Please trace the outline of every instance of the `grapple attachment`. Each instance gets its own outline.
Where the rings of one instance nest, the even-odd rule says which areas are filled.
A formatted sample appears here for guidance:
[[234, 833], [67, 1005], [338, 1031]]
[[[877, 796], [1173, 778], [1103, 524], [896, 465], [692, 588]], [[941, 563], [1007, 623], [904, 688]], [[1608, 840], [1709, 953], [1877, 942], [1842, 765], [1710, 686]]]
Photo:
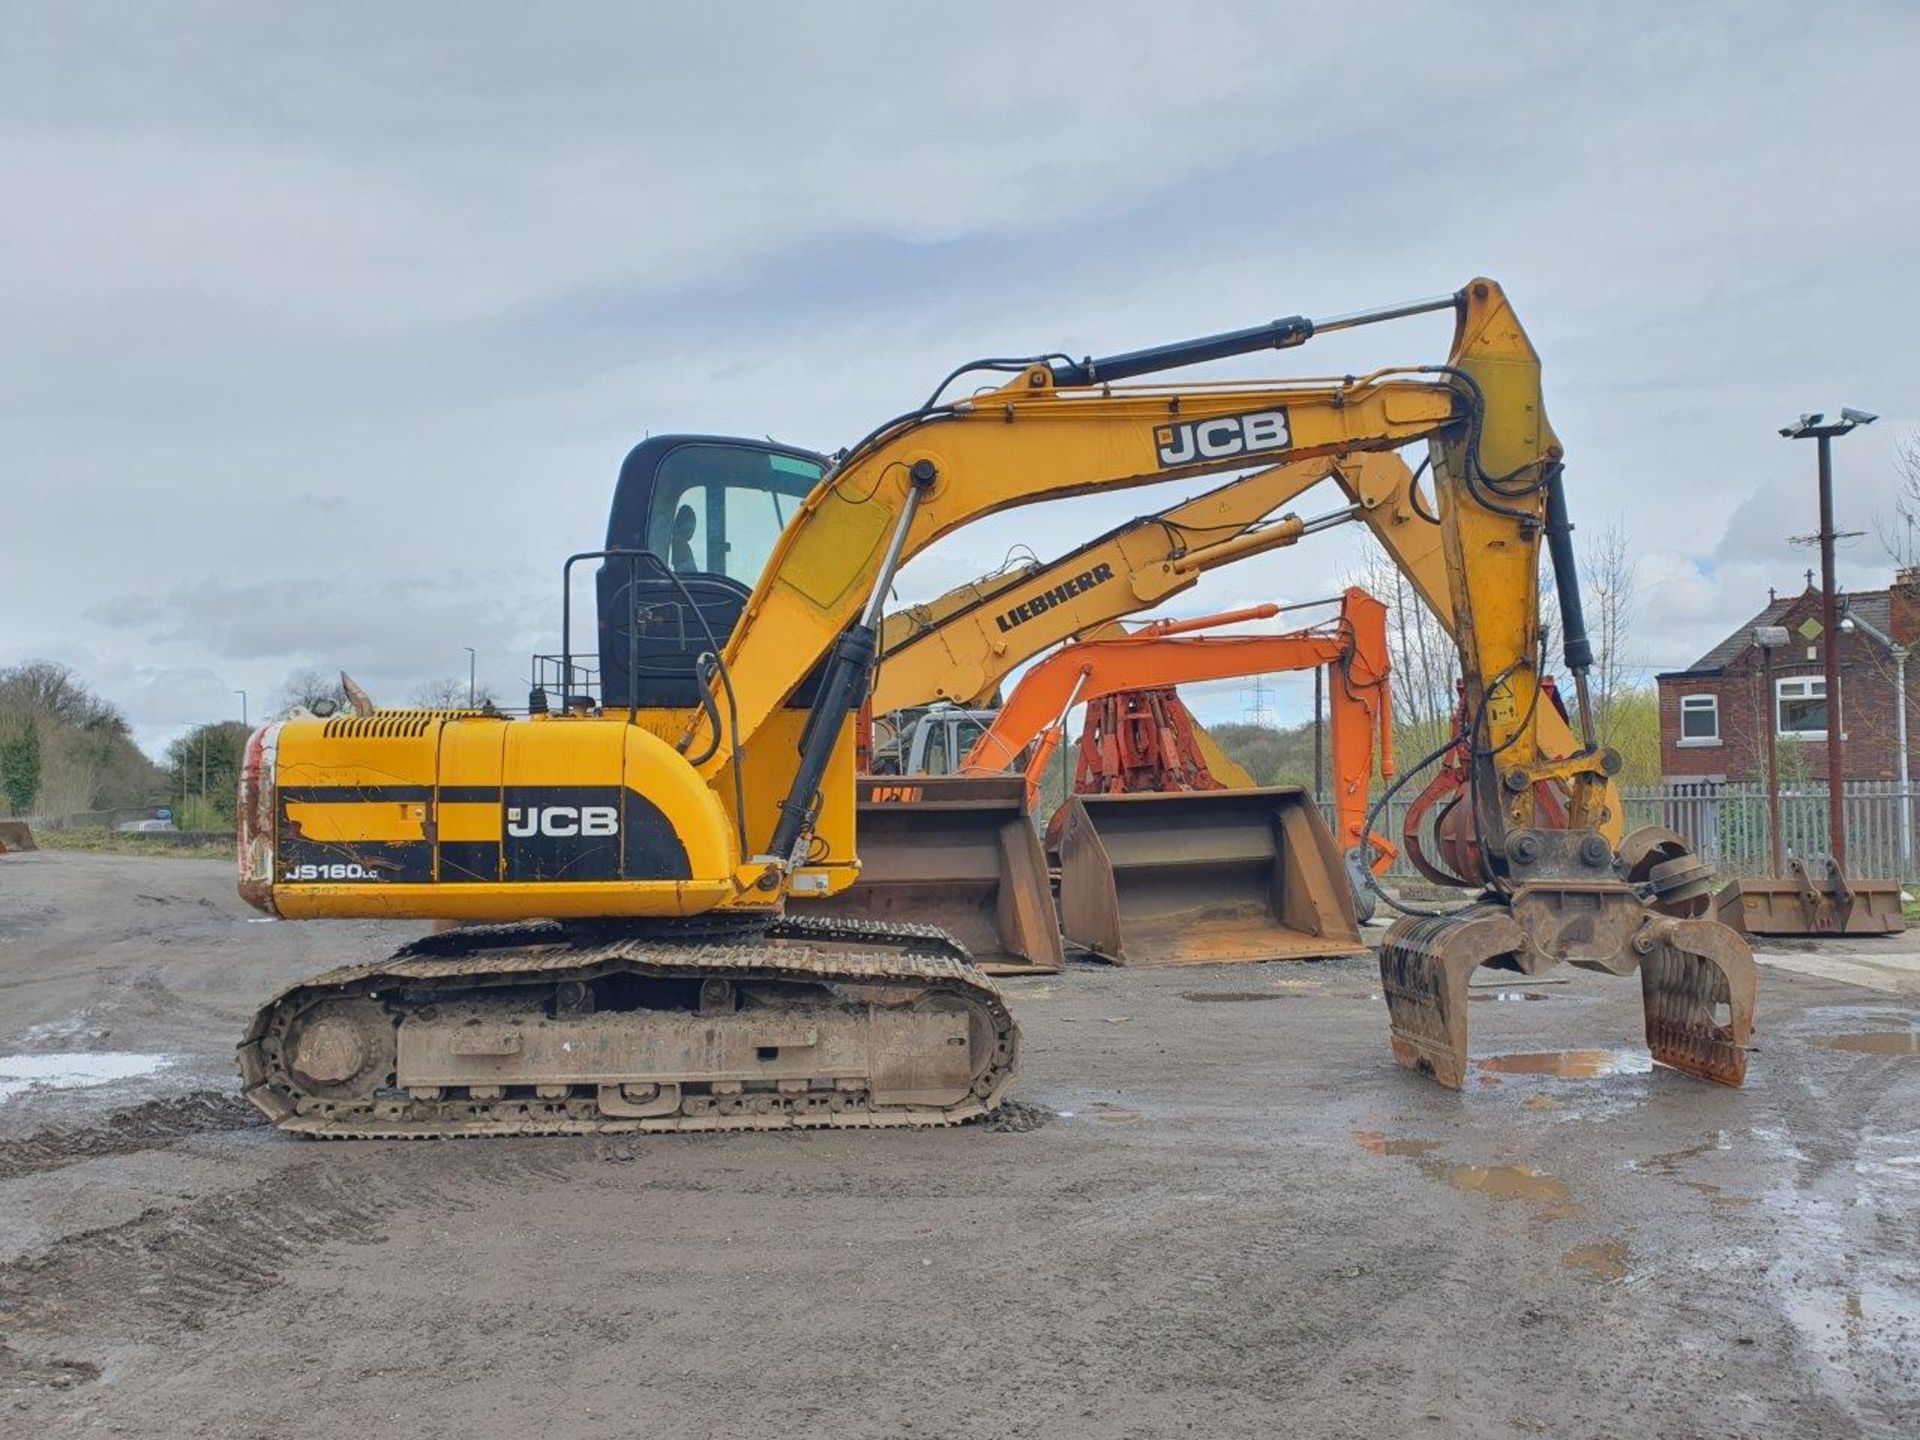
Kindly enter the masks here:
[[1904, 932], [1905, 924], [1897, 880], [1851, 879], [1830, 855], [1815, 855], [1790, 859], [1786, 879], [1741, 876], [1721, 893], [1721, 919], [1753, 935], [1814, 937], [1887, 935]]
[[1066, 939], [1111, 962], [1140, 966], [1233, 963], [1330, 957], [1362, 951], [1352, 894], [1332, 832], [1305, 792], [1295, 786], [1262, 789], [1070, 796], [1060, 831], [1061, 912]]
[[1640, 971], [1647, 1043], [1655, 1060], [1698, 1077], [1736, 1086], [1744, 1081], [1755, 994], [1755, 970], [1750, 950], [1741, 935], [1715, 919], [1658, 914], [1613, 869], [1613, 852], [1598, 835], [1531, 830], [1509, 837], [1509, 860], [1517, 883], [1508, 904], [1482, 903], [1447, 916], [1402, 918], [1389, 931], [1381, 948], [1381, 973], [1396, 1061], [1453, 1089], [1464, 1086], [1468, 1063], [1467, 1022], [1469, 977], [1481, 966], [1533, 975], [1564, 963], [1623, 976]]
[[796, 913], [839, 915], [871, 921], [926, 924], [944, 930], [968, 950], [979, 968], [989, 974], [1054, 973], [1063, 968], [1064, 956], [1044, 853], [1027, 811], [1024, 778], [1016, 775], [860, 777], [857, 823], [863, 869], [858, 883], [840, 895], [806, 905]]

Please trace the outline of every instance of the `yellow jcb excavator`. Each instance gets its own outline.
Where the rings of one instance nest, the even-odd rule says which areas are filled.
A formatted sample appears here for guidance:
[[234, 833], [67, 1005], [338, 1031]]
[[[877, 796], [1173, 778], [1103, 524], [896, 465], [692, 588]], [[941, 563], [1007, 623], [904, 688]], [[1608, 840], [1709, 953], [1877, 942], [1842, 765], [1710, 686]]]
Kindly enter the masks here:
[[[1583, 725], [1586, 655], [1558, 442], [1544, 418], [1538, 357], [1497, 284], [1475, 279], [1455, 295], [1318, 321], [1302, 317], [1111, 357], [979, 362], [1008, 376], [999, 388], [948, 400], [946, 386], [829, 460], [766, 443], [662, 436], [631, 455], [615, 498], [612, 533], [643, 537], [601, 557], [600, 697], [585, 703], [564, 668], [560, 710], [522, 719], [425, 711], [286, 721], [250, 736], [241, 780], [240, 890], [249, 901], [288, 919], [374, 916], [494, 921], [418, 940], [390, 958], [315, 976], [264, 1005], [240, 1046], [246, 1093], [283, 1128], [315, 1135], [406, 1136], [642, 1129], [944, 1124], [986, 1114], [1001, 1102], [1018, 1064], [1020, 1032], [1000, 992], [939, 932], [806, 918], [804, 898], [844, 889], [855, 877], [853, 714], [864, 695], [887, 587], [902, 561], [970, 519], [1038, 499], [1427, 441], [1468, 707], [1455, 750], [1468, 762], [1468, 807], [1449, 833], [1453, 862], [1483, 896], [1465, 911], [1397, 923], [1381, 958], [1398, 1059], [1456, 1085], [1465, 1068], [1465, 977], [1477, 963], [1536, 969], [1563, 961], [1642, 976], [1650, 1047], [1661, 1061], [1732, 1084], [1743, 1078], [1753, 993], [1751, 954], [1714, 919], [1658, 914], [1607, 838], [1607, 774], [1617, 763], [1589, 740], [1569, 756], [1542, 748], [1538, 548], [1549, 541]], [[1447, 361], [1324, 380], [1130, 384], [1187, 364], [1302, 344], [1315, 334], [1437, 311], [1456, 320]]]

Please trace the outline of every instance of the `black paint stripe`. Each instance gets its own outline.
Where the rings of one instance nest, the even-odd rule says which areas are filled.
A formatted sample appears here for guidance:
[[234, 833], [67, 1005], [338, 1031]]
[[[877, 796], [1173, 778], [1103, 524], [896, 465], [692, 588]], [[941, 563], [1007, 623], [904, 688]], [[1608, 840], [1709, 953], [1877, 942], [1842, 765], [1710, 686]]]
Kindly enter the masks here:
[[498, 883], [501, 878], [501, 844], [497, 841], [469, 841], [443, 842], [439, 846], [440, 868], [439, 878], [442, 883]]
[[440, 786], [438, 793], [441, 803], [499, 803], [502, 795], [501, 786]]

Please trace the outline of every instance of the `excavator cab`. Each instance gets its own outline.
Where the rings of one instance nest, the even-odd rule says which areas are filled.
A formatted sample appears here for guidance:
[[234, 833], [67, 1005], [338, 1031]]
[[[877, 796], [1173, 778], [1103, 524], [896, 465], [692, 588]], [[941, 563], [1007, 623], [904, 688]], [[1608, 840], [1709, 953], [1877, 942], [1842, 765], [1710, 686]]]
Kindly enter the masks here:
[[[828, 462], [818, 454], [761, 441], [701, 435], [652, 436], [631, 450], [621, 468], [609, 517], [606, 558], [596, 575], [601, 702], [609, 708], [681, 708], [697, 704], [704, 686], [698, 671], [699, 656], [725, 645], [784, 528], [822, 476]], [[794, 703], [806, 705], [814, 687], [808, 685]]]

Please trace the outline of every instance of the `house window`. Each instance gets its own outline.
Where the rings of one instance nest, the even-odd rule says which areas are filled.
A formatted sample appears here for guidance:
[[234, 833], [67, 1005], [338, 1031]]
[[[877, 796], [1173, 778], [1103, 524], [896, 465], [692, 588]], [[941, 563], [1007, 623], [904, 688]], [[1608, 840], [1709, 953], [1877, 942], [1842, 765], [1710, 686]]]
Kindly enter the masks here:
[[1717, 695], [1685, 695], [1680, 702], [1680, 734], [1678, 743], [1683, 746], [1716, 746], [1721, 743]]
[[1825, 740], [1827, 736], [1828, 711], [1825, 677], [1780, 678], [1775, 682], [1777, 731], [1781, 737], [1809, 740]]

